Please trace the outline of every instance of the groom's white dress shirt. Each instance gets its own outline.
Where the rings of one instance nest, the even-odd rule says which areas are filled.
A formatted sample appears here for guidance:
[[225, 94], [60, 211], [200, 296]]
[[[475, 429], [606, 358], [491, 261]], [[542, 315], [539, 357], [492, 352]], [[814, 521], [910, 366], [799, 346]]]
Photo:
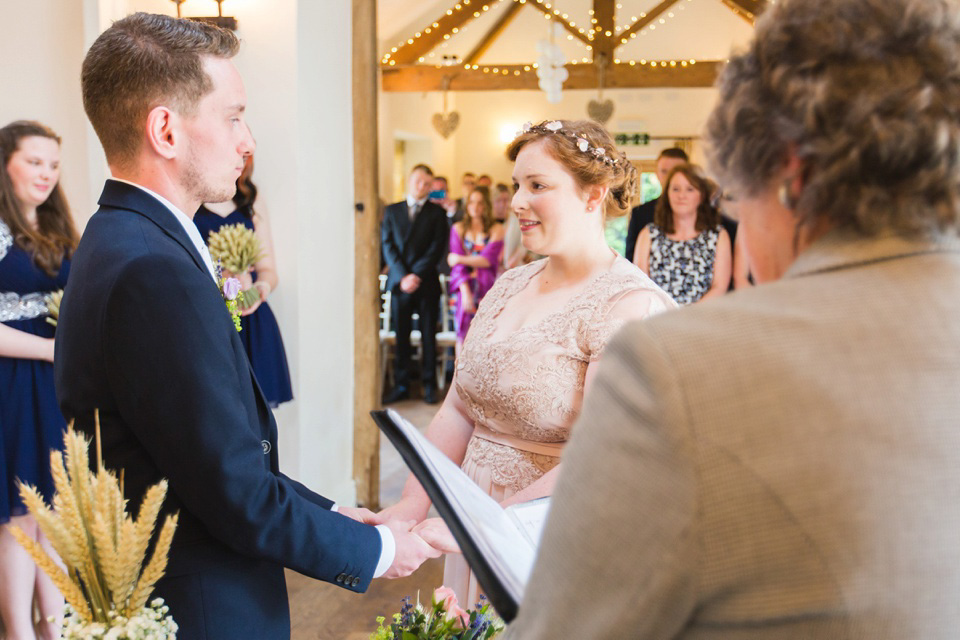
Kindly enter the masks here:
[[[114, 177], [110, 179], [133, 186], [144, 191], [159, 201], [171, 212], [182, 227], [202, 258], [212, 277], [216, 282], [216, 272], [209, 251], [192, 219], [169, 201], [155, 192], [141, 185], [119, 178]], [[396, 553], [396, 544], [392, 533], [389, 528], [384, 525], [377, 525], [376, 528], [380, 535], [382, 544], [381, 554], [374, 575], [374, 579], [382, 576], [392, 564]], [[331, 506], [331, 511], [338, 512], [338, 504]]]

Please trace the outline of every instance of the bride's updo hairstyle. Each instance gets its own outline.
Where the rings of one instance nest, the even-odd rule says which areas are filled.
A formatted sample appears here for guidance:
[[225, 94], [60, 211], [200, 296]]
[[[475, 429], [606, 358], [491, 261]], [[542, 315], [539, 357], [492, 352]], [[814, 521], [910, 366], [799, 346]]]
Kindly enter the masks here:
[[603, 205], [604, 216], [608, 219], [624, 215], [629, 211], [638, 187], [638, 178], [636, 168], [615, 146], [612, 138], [605, 128], [595, 122], [583, 120], [575, 121], [557, 120], [542, 122], [536, 125], [527, 124], [507, 149], [507, 157], [514, 163], [522, 148], [532, 142], [543, 140], [548, 151], [574, 178], [581, 189], [596, 185], [609, 187], [609, 192]]

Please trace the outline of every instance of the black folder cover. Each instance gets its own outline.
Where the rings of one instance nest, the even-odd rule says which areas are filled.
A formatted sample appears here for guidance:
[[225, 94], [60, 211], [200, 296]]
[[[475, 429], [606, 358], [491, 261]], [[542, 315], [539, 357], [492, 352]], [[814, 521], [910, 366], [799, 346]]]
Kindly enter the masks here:
[[[370, 412], [377, 425], [399, 452], [403, 459], [422, 485], [442, 518], [448, 526], [487, 597], [501, 618], [508, 623], [516, 617], [519, 603], [516, 597], [511, 594], [504, 581], [481, 551], [477, 541], [473, 539], [452, 501], [446, 494], [429, 467], [421, 458], [407, 437], [384, 409]], [[477, 603], [459, 603], [465, 607], [472, 607]]]

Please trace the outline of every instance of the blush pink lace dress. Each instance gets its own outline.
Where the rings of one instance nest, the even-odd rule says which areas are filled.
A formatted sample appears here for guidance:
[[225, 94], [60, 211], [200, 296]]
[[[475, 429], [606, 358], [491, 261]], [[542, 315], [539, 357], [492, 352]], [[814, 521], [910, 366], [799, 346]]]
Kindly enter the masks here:
[[[587, 365], [599, 357], [608, 341], [625, 321], [612, 312], [617, 302], [627, 293], [640, 292], [650, 315], [675, 307], [674, 301], [635, 266], [619, 256], [610, 269], [598, 276], [560, 310], [501, 339], [495, 339], [498, 318], [508, 301], [525, 287], [547, 264], [548, 258], [505, 272], [482, 301], [457, 361], [455, 388], [474, 424], [474, 431], [461, 466], [467, 475], [499, 502], [526, 488], [560, 463], [560, 454], [581, 407]], [[443, 585], [453, 588], [462, 606], [475, 606], [480, 592], [475, 578], [461, 555], [447, 555]]]

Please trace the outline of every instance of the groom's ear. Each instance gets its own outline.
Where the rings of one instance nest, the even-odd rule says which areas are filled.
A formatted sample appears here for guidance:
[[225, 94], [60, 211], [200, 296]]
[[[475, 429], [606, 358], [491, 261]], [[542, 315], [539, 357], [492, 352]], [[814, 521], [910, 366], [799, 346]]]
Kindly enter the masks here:
[[176, 157], [175, 140], [175, 123], [178, 116], [168, 108], [163, 106], [156, 106], [147, 114], [146, 130], [147, 143], [154, 152], [166, 159], [172, 159]]

